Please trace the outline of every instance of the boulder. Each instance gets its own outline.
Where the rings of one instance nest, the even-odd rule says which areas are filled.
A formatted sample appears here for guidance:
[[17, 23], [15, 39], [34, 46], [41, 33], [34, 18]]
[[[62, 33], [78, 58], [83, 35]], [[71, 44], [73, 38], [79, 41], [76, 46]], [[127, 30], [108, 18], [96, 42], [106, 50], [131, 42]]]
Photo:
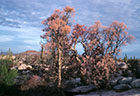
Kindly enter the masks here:
[[15, 60], [16, 58], [16, 56], [12, 56], [12, 60]]
[[110, 85], [113, 86], [117, 84], [119, 80], [123, 78], [122, 76], [118, 77], [117, 77], [113, 79], [110, 81]]
[[75, 81], [76, 83], [80, 83], [81, 82], [81, 78], [76, 78]]
[[86, 85], [84, 86], [80, 86], [70, 90], [68, 90], [66, 91], [70, 94], [82, 94], [87, 93], [93, 91], [95, 91], [97, 89], [96, 86], [92, 85]]
[[31, 65], [21, 64], [22, 65], [18, 66], [18, 70], [21, 70], [32, 69], [32, 66]]
[[31, 70], [32, 68], [32, 66], [31, 65], [27, 65], [26, 68]]
[[31, 71], [29, 70], [25, 70], [20, 72], [23, 72], [21, 73], [26, 75], [31, 74]]
[[121, 69], [128, 69], [128, 65], [124, 62], [118, 62], [117, 65], [118, 68]]
[[125, 77], [121, 78], [118, 82], [121, 84], [127, 84], [131, 83], [133, 78], [131, 77]]
[[26, 68], [26, 64], [21, 64], [18, 68], [18, 70], [25, 70]]
[[80, 85], [81, 85], [81, 78], [76, 78], [74, 79], [65, 81], [64, 84], [65, 88], [69, 89], [74, 88]]
[[136, 88], [140, 88], [140, 79], [135, 79], [137, 80], [133, 80], [131, 83], [132, 87]]
[[133, 77], [134, 75], [131, 70], [127, 70], [127, 73], [129, 77]]
[[26, 83], [29, 78], [30, 77], [28, 77], [25, 75], [19, 75], [21, 76], [17, 76], [15, 79], [16, 86], [17, 85], [21, 85]]
[[112, 88], [116, 91], [124, 91], [128, 90], [132, 88], [129, 84], [120, 84], [115, 86]]

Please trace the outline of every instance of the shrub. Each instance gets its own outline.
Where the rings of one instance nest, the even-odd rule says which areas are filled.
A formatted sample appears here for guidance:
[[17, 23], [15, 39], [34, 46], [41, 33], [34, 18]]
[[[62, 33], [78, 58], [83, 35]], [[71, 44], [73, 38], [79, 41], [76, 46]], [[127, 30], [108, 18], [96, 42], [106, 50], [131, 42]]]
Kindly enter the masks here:
[[13, 84], [15, 84], [15, 81], [14, 80], [17, 75], [17, 70], [11, 70], [10, 67], [12, 66], [13, 62], [11, 60], [7, 59], [0, 59], [0, 96], [15, 96], [15, 93], [17, 96], [18, 90], [17, 92], [17, 87]]
[[10, 68], [13, 64], [14, 63], [10, 60], [6, 59], [0, 59], [0, 66], [4, 65], [8, 68]]
[[27, 82], [25, 84], [21, 85], [21, 90], [27, 90], [37, 88], [37, 87], [46, 85], [46, 83], [44, 79], [44, 78], [41, 77], [37, 75], [33, 75], [33, 77], [32, 75], [28, 81], [27, 79]]
[[130, 58], [132, 59], [128, 59], [128, 67], [134, 74], [137, 78], [140, 78], [140, 63], [138, 59], [132, 58], [134, 59]]
[[15, 84], [14, 80], [17, 75], [17, 70], [11, 70], [10, 68], [10, 64], [11, 66], [12, 62], [8, 60], [0, 60], [0, 85], [11, 86]]

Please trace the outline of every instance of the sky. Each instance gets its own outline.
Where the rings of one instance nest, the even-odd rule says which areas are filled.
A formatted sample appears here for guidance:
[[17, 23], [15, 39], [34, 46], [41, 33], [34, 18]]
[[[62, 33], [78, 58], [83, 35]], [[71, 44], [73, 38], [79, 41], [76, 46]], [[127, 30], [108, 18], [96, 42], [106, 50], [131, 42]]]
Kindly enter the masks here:
[[[0, 50], [3, 51], [7, 51], [9, 48], [15, 53], [23, 52], [27, 50], [40, 50], [40, 44], [41, 38], [39, 37], [43, 34], [42, 30], [44, 27], [41, 23], [41, 21], [47, 18], [52, 14], [55, 9], [62, 9], [67, 5], [72, 7], [75, 8], [75, 18], [74, 16], [75, 23], [84, 24], [88, 26], [92, 25], [93, 24], [97, 21], [101, 21], [102, 25], [108, 26], [114, 21], [124, 22], [128, 27], [128, 33], [133, 35], [137, 39], [133, 43], [127, 46], [122, 47], [122, 51], [121, 56], [123, 57], [125, 53], [129, 56], [135, 56], [139, 58], [140, 56], [140, 4], [140, 0], [0, 0]], [[77, 46], [78, 52], [82, 52], [82, 47], [79, 45]]]

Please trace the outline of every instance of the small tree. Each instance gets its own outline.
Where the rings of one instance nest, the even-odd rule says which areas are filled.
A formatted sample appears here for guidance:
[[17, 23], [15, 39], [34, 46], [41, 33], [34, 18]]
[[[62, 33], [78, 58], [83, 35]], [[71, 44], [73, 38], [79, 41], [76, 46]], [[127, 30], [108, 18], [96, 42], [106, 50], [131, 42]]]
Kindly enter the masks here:
[[125, 54], [124, 61], [126, 64], [128, 60], [127, 54]]
[[[65, 53], [66, 53], [68, 48], [69, 48], [68, 43], [69, 37], [68, 39], [69, 35], [69, 34], [71, 30], [71, 25], [70, 20], [72, 19], [69, 19], [73, 16], [74, 12], [74, 9], [68, 6], [66, 6], [62, 11], [57, 9], [54, 12], [49, 18], [46, 19], [42, 22], [46, 27], [42, 30], [46, 32], [45, 33], [42, 37], [44, 40], [45, 38], [47, 42], [46, 45], [47, 50], [48, 54], [52, 54], [52, 55], [54, 59], [55, 60], [53, 60], [55, 64], [58, 64], [58, 83], [58, 87], [61, 87], [61, 83], [62, 77], [61, 78], [62, 72], [62, 65]], [[56, 66], [57, 66], [57, 65], [53, 65]]]
[[13, 53], [12, 52], [10, 48], [9, 49], [7, 53], [9, 54], [7, 54], [7, 58], [10, 60], [12, 60]]

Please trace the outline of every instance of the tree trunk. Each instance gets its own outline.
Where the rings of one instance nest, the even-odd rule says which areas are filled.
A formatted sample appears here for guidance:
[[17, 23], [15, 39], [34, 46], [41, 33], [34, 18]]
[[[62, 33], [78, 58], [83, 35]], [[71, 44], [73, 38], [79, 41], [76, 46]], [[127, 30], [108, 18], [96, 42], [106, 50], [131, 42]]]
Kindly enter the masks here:
[[44, 49], [43, 51], [43, 46], [41, 46], [41, 54], [40, 55], [41, 63], [43, 63], [43, 56], [44, 54], [43, 53]]
[[59, 44], [58, 51], [58, 56], [59, 54], [58, 61], [59, 68], [58, 71], [58, 87], [61, 87], [62, 75], [62, 51], [60, 47], [60, 46]]

